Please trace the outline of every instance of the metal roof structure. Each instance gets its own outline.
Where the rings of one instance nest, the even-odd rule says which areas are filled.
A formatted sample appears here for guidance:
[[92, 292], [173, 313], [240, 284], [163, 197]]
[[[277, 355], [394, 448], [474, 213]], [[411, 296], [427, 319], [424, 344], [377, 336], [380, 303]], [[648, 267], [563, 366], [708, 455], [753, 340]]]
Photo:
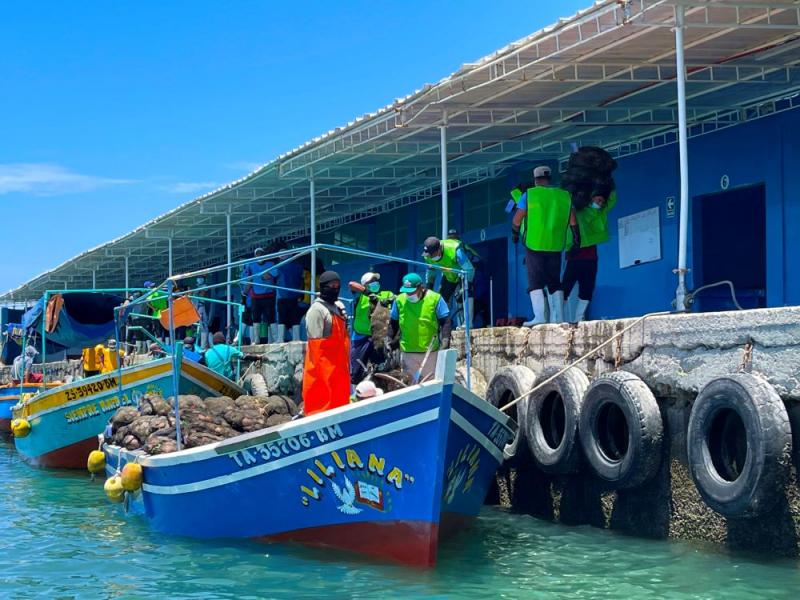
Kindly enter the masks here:
[[449, 191], [498, 176], [520, 160], [566, 159], [573, 145], [601, 145], [621, 157], [677, 141], [678, 112], [676, 99], [675, 28], [679, 6], [685, 15], [684, 36], [688, 133], [692, 137], [797, 107], [800, 101], [800, 0], [600, 0], [589, 8], [514, 43], [390, 105], [325, 134], [277, 158], [243, 178], [182, 205], [123, 236], [92, 249], [0, 296], [1, 301], [33, 299], [47, 289], [121, 285], [129, 272], [131, 284], [168, 275], [168, 254], [177, 273], [244, 256], [273, 238], [292, 239], [309, 236], [312, 178], [316, 201], [316, 231], [323, 231], [440, 195], [443, 172], [439, 145], [446, 133], [446, 178]]

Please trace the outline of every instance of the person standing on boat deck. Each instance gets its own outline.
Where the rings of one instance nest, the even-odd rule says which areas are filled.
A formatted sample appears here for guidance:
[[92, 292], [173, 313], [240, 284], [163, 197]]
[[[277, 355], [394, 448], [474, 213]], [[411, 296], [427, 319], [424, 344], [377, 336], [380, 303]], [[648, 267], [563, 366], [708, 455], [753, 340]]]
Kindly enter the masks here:
[[304, 405], [304, 414], [309, 415], [348, 404], [350, 396], [350, 380], [349, 365], [350, 343], [347, 331], [345, 307], [339, 299], [341, 281], [337, 272], [325, 271], [319, 278], [319, 294], [306, 313], [307, 347], [305, 358], [302, 394]]
[[[200, 341], [200, 347], [204, 350], [208, 348], [209, 344], [211, 317], [210, 303], [199, 298], [207, 298], [209, 293], [208, 290], [200, 289], [192, 295], [199, 297], [192, 300], [200, 318], [197, 323], [197, 330]], [[205, 284], [205, 277], [198, 277], [196, 281], [198, 287], [203, 287]]]
[[14, 358], [12, 365], [12, 371], [11, 376], [13, 384], [17, 385], [21, 383], [40, 383], [42, 380], [42, 375], [37, 373], [35, 374], [30, 371], [35, 358], [39, 353], [33, 346], [27, 344], [24, 353]]
[[83, 376], [86, 378], [91, 377], [100, 373], [102, 367], [101, 356], [104, 351], [104, 348], [102, 344], [91, 347], [83, 348], [82, 353], [82, 360]]
[[243, 276], [246, 280], [242, 289], [251, 297], [251, 314], [253, 322], [252, 328], [253, 332], [251, 342], [256, 345], [260, 344], [262, 340], [266, 341], [269, 325], [275, 321], [276, 305], [275, 289], [267, 286], [274, 284], [274, 276], [270, 271], [275, 263], [268, 259], [258, 259], [265, 254], [264, 249], [259, 247], [254, 252], [256, 259], [245, 266]]
[[126, 355], [125, 351], [117, 348], [117, 343], [115, 339], [109, 339], [106, 348], [102, 348], [102, 351], [99, 357], [101, 362], [100, 367], [100, 373], [111, 373], [117, 370], [119, 366], [119, 360], [122, 360], [124, 366], [124, 359]]
[[213, 335], [211, 347], [204, 354], [205, 365], [211, 370], [233, 381], [236, 373], [233, 361], [248, 358], [255, 360], [261, 357], [257, 355], [243, 353], [238, 349], [225, 343], [225, 335], [221, 332], [217, 332]]
[[403, 370], [415, 376], [425, 362], [420, 378], [435, 374], [438, 350], [449, 348], [451, 329], [450, 311], [442, 296], [431, 290], [427, 290], [418, 274], [409, 272], [403, 279], [402, 286], [390, 312], [390, 330], [387, 346], [398, 347], [398, 334]]
[[186, 336], [183, 341], [183, 349], [182, 353], [187, 359], [197, 363], [203, 363], [203, 355], [197, 351], [195, 338], [190, 336]]
[[[394, 300], [394, 294], [390, 291], [381, 291], [380, 274], [373, 272], [367, 272], [361, 278], [359, 283], [353, 281], [349, 283], [349, 288], [355, 297], [353, 314], [353, 333], [350, 356], [350, 366], [351, 380], [354, 385], [361, 381], [364, 375], [364, 365], [383, 362], [385, 358], [381, 348], [376, 348], [374, 343], [371, 317], [373, 312], [379, 303], [386, 307], [391, 306]], [[379, 340], [383, 339], [383, 335], [379, 333]]]
[[561, 256], [565, 246], [572, 202], [569, 192], [551, 186], [550, 168], [546, 166], [539, 166], [534, 169], [534, 187], [528, 189], [517, 202], [517, 209], [512, 222], [512, 242], [516, 244], [519, 240], [523, 222], [525, 226], [524, 242], [526, 253], [525, 261], [528, 280], [528, 288], [534, 316], [532, 320], [524, 323], [526, 327], [545, 323], [545, 303], [544, 290], [547, 289], [551, 323], [563, 323], [564, 294], [561, 287]]
[[568, 298], [577, 282], [578, 288], [578, 299], [573, 322], [583, 321], [594, 292], [598, 268], [598, 260], [597, 245], [609, 240], [608, 223], [608, 212], [617, 204], [617, 196], [615, 190], [605, 194], [603, 190], [597, 190], [592, 195], [592, 202], [588, 207], [576, 211], [573, 207], [570, 219], [570, 228], [566, 258], [566, 266], [562, 280], [562, 285], [564, 296]]

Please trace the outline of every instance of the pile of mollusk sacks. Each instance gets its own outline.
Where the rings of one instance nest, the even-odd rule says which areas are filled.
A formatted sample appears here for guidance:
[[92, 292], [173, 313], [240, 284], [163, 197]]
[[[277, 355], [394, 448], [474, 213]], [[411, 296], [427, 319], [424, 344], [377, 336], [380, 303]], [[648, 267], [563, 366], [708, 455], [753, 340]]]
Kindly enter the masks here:
[[[234, 400], [228, 397], [210, 397], [205, 399], [192, 395], [179, 395], [181, 434], [184, 448], [192, 448], [219, 441], [245, 433], [280, 424], [291, 420], [298, 412], [296, 404], [287, 396], [241, 396]], [[167, 453], [176, 451], [176, 421], [172, 407], [172, 398], [164, 399], [159, 395], [147, 394], [141, 399], [138, 409], [130, 406], [119, 408], [111, 420], [112, 444], [131, 450], [141, 449], [151, 455]]]
[[561, 188], [569, 192], [572, 198], [573, 206], [578, 210], [584, 209], [591, 204], [593, 196], [599, 195], [607, 199], [616, 186], [611, 174], [617, 167], [617, 162], [603, 148], [587, 146], [580, 148], [570, 156], [567, 168], [561, 179]]

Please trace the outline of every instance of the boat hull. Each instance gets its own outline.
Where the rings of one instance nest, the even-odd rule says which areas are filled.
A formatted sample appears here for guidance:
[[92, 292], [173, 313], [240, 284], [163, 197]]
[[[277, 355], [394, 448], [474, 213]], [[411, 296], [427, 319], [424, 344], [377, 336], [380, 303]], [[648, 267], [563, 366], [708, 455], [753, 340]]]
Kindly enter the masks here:
[[[168, 398], [173, 393], [171, 358], [167, 358], [122, 369], [121, 386], [118, 372], [99, 375], [54, 388], [40, 394], [13, 409], [13, 417], [25, 417], [31, 424], [31, 432], [25, 438], [15, 438], [15, 446], [22, 459], [35, 466], [54, 468], [85, 468], [88, 452], [98, 447], [98, 434], [103, 432], [109, 419], [120, 406], [136, 405], [146, 393], [156, 393]], [[179, 390], [181, 394], [197, 394], [244, 393], [237, 385], [197, 365], [182, 368]]]
[[0, 387], [0, 433], [11, 433], [10, 423], [13, 418], [12, 409], [19, 401], [21, 395], [32, 393], [36, 393], [39, 389], [39, 384], [24, 384], [20, 385], [9, 385]]
[[[151, 456], [106, 445], [108, 473], [112, 473], [129, 461], [136, 460], [143, 466], [144, 487], [129, 498], [130, 512], [143, 516], [154, 530], [170, 534], [203, 538], [234, 537], [290, 542], [354, 552], [411, 565], [433, 566], [441, 534], [458, 532], [477, 515], [496, 470], [503, 460], [502, 448], [513, 437], [513, 423], [495, 409], [479, 410], [471, 406], [476, 397], [454, 399], [455, 352], [442, 354], [436, 380], [418, 386], [214, 444], [167, 455]], [[461, 407], [457, 414], [450, 409], [454, 401]], [[495, 427], [495, 442], [487, 435]], [[456, 386], [457, 394], [469, 393]]]

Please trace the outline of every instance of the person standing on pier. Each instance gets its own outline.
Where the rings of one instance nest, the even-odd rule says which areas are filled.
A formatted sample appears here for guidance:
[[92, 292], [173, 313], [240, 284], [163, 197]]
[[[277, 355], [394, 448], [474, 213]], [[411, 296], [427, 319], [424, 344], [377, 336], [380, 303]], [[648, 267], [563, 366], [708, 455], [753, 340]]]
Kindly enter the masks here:
[[564, 190], [551, 186], [551, 169], [546, 166], [539, 166], [534, 169], [534, 187], [528, 189], [519, 200], [512, 222], [512, 242], [517, 243], [520, 238], [523, 222], [525, 226], [524, 242], [526, 253], [525, 261], [528, 280], [528, 290], [534, 315], [533, 319], [522, 324], [527, 327], [547, 322], [545, 318], [545, 289], [547, 289], [551, 323], [563, 323], [564, 294], [561, 287], [561, 256], [565, 246], [572, 202], [569, 193]]
[[[470, 257], [463, 244], [459, 239], [450, 238], [440, 241], [436, 236], [430, 236], [425, 241], [422, 255], [426, 263], [452, 269], [463, 270], [466, 274], [465, 278], [468, 289], [468, 307], [464, 307], [465, 321], [469, 318], [470, 324], [473, 314], [473, 280], [475, 271]], [[445, 303], [449, 304], [451, 299], [458, 288], [460, 278], [459, 274], [452, 272], [442, 272], [442, 277], [439, 292]], [[427, 288], [432, 289], [435, 283], [438, 270], [429, 268], [426, 273]]]
[[243, 273], [244, 284], [243, 291], [251, 298], [252, 333], [252, 343], [258, 346], [262, 341], [266, 342], [269, 325], [275, 321], [276, 307], [276, 298], [275, 289], [269, 286], [274, 283], [274, 277], [270, 270], [274, 266], [274, 262], [262, 257], [265, 253], [264, 249], [259, 247], [254, 252], [255, 260], [246, 264]]
[[568, 298], [577, 282], [578, 288], [578, 299], [573, 320], [575, 322], [583, 321], [594, 292], [598, 268], [598, 260], [597, 245], [605, 242], [609, 239], [608, 224], [608, 214], [618, 201], [615, 190], [607, 194], [599, 193], [593, 194], [590, 206], [577, 211], [573, 208], [570, 218], [570, 229], [566, 259], [566, 266], [562, 281], [562, 285], [564, 296]]
[[308, 339], [304, 365], [302, 393], [305, 415], [310, 415], [348, 404], [350, 397], [350, 375], [349, 366], [350, 342], [347, 330], [346, 312], [343, 304], [339, 299], [341, 280], [337, 272], [325, 271], [319, 278], [319, 295], [311, 305], [306, 314], [306, 326]]

